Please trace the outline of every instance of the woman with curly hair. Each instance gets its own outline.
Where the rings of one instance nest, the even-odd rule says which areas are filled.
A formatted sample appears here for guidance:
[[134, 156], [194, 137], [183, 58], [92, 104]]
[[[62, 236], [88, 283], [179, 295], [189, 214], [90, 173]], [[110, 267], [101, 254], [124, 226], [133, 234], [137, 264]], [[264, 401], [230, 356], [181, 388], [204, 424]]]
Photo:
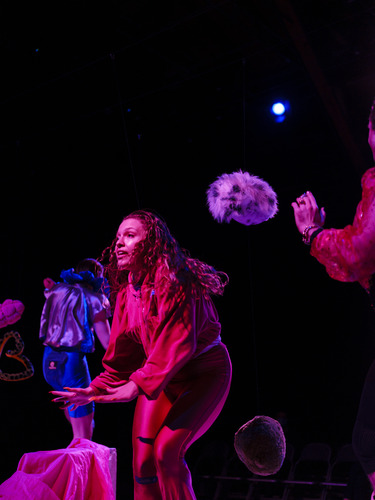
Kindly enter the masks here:
[[161, 218], [148, 211], [136, 211], [126, 217], [119, 226], [116, 238], [109, 250], [108, 278], [116, 295], [116, 303], [109, 346], [103, 360], [104, 372], [94, 379], [87, 389], [68, 388], [68, 392], [55, 392], [57, 402], [63, 402], [63, 407], [84, 405], [89, 400], [100, 402], [126, 402], [137, 398], [132, 433], [133, 452], [134, 500], [191, 500], [195, 499], [190, 472], [184, 459], [185, 453], [192, 443], [205, 433], [218, 416], [228, 395], [231, 378], [231, 362], [226, 348], [221, 341], [218, 315], [210, 295], [222, 294], [228, 279], [227, 275], [196, 259], [191, 258], [178, 244]]

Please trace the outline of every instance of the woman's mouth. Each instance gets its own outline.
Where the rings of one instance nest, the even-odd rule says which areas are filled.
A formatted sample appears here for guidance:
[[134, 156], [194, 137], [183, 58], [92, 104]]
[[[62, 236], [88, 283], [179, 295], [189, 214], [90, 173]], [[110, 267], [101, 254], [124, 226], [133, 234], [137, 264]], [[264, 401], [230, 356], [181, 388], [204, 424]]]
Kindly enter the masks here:
[[128, 252], [122, 251], [117, 251], [116, 254], [117, 257], [121, 257], [125, 255], [128, 255]]

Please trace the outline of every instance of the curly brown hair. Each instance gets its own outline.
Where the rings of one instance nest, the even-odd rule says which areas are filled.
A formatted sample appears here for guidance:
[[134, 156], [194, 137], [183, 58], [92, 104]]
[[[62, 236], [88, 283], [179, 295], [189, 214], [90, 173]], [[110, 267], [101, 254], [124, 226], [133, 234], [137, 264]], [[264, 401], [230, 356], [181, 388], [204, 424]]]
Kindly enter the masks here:
[[[191, 258], [187, 250], [183, 249], [172, 235], [165, 221], [158, 215], [150, 211], [142, 210], [137, 210], [126, 216], [123, 220], [132, 218], [140, 220], [146, 232], [146, 237], [137, 246], [135, 250], [142, 257], [144, 266], [152, 282], [154, 281], [157, 270], [161, 271], [161, 277], [166, 279], [173, 284], [191, 283], [195, 290], [205, 294], [222, 295], [225, 287], [229, 280], [228, 275], [223, 272], [217, 271], [211, 266], [197, 259]], [[105, 262], [105, 273], [109, 282], [114, 296], [127, 282], [128, 271], [121, 271], [117, 266], [117, 261], [115, 253], [116, 239], [110, 246], [104, 250], [101, 260]]]

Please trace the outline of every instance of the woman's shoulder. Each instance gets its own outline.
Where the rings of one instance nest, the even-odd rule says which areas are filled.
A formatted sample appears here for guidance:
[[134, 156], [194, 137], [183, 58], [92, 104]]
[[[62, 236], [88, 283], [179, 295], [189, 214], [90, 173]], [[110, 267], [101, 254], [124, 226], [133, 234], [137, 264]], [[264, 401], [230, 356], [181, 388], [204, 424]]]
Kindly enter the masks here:
[[197, 284], [193, 274], [188, 268], [182, 268], [176, 271], [172, 271], [165, 267], [161, 267], [156, 271], [153, 283], [153, 287], [157, 295], [167, 295], [171, 297], [176, 297], [183, 295], [191, 295], [189, 294], [199, 295], [201, 290], [198, 283]]

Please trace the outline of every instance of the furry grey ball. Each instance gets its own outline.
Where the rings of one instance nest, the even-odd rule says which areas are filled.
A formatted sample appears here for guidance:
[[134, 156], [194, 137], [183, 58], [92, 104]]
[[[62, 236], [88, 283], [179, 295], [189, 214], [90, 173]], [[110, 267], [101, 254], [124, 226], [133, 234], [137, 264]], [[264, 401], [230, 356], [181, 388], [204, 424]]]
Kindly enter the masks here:
[[230, 222], [232, 219], [245, 225], [251, 225], [258, 224], [274, 217], [278, 210], [276, 194], [268, 183], [256, 176], [240, 171], [222, 175], [210, 185], [207, 191], [207, 201], [209, 210], [215, 219], [220, 222]]
[[234, 446], [239, 459], [243, 462], [252, 473], [263, 476], [274, 474], [281, 468], [285, 457], [286, 449], [286, 444], [283, 430], [279, 422], [267, 416], [256, 416], [245, 424], [235, 433]]

